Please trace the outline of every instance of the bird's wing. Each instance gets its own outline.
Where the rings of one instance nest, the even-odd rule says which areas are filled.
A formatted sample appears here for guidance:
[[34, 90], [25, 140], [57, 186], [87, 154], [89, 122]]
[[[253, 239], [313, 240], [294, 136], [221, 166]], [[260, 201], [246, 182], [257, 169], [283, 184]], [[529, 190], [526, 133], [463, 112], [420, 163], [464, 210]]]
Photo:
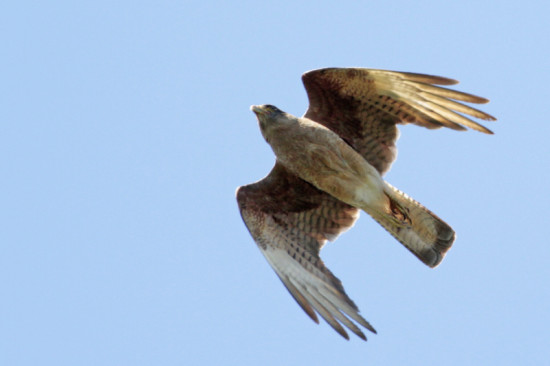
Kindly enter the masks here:
[[247, 227], [258, 246], [287, 289], [302, 308], [318, 324], [317, 312], [340, 334], [347, 339], [350, 339], [341, 324], [366, 341], [365, 335], [350, 318], [375, 333], [374, 328], [360, 315], [357, 307], [346, 294], [341, 282], [325, 266], [319, 255], [320, 249], [327, 240], [334, 240], [339, 234], [353, 226], [359, 214], [357, 209], [342, 202], [323, 192], [289, 172], [277, 162], [270, 174], [258, 182], [238, 188], [236, 195], [241, 215]]
[[309, 99], [309, 107], [304, 116], [324, 125], [337, 133], [382, 174], [388, 171], [396, 156], [395, 142], [398, 137], [397, 123], [412, 123], [429, 128], [446, 127], [457, 130], [464, 130], [468, 127], [484, 133], [492, 134], [490, 130], [468, 118], [463, 114], [484, 120], [496, 120], [493, 116], [459, 102], [480, 103], [488, 103], [487, 99], [473, 95], [444, 88], [435, 85], [452, 85], [459, 82], [443, 77], [412, 73], [356, 68], [328, 68], [306, 72], [302, 77]]

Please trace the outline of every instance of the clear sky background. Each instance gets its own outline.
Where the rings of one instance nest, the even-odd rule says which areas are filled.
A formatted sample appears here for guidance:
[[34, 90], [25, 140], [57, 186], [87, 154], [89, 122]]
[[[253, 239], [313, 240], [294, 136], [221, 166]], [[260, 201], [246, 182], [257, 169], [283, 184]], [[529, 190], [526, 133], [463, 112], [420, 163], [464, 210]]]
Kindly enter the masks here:
[[[11, 1], [0, 6], [0, 298], [0, 365], [16, 365], [510, 365], [544, 364], [549, 361], [550, 292], [549, 193], [550, 164], [548, 98], [550, 46], [549, 3], [542, 1], [339, 1], [225, 2], [185, 1]], [[275, 157], [261, 136], [250, 105], [269, 103], [298, 116], [304, 113], [308, 101], [299, 76], [308, 69], [354, 66], [437, 74], [461, 80], [457, 89], [492, 99], [483, 109], [500, 120], [486, 124], [496, 135], [402, 126], [398, 159], [386, 179], [437, 213], [455, 228], [459, 237], [441, 266], [434, 270], [425, 267], [364, 213], [353, 229], [321, 252], [327, 265], [343, 282], [348, 294], [378, 331], [366, 343], [354, 336], [347, 342], [324, 323], [316, 325], [296, 305], [257, 248], [241, 220], [234, 197], [235, 187], [261, 179], [271, 169]]]

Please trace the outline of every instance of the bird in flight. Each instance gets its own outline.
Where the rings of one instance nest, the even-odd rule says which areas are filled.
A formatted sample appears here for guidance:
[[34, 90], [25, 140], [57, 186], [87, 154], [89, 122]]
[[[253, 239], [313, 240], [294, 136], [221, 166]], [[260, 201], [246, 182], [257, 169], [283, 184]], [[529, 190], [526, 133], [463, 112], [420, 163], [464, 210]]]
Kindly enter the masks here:
[[318, 323], [317, 313], [344, 338], [349, 339], [344, 326], [361, 338], [367, 340], [359, 325], [374, 333], [375, 329], [359, 314], [359, 309], [347, 295], [340, 280], [326, 267], [320, 257], [320, 250], [326, 242], [335, 240], [338, 235], [352, 227], [362, 209], [366, 212], [427, 266], [434, 267], [439, 264], [455, 240], [455, 233], [449, 225], [419, 203], [384, 181], [382, 177], [389, 169], [396, 157], [397, 124], [411, 123], [431, 129], [445, 127], [457, 130], [473, 129], [488, 134], [493, 132], [466, 116], [491, 121], [493, 116], [462, 103], [488, 103], [487, 99], [435, 85], [452, 85], [459, 82], [447, 78], [422, 74], [359, 68], [328, 68], [306, 72], [301, 76], [310, 102], [304, 117], [298, 118], [271, 105], [255, 105], [250, 108], [256, 114], [261, 132], [276, 156], [276, 162], [270, 173], [260, 181], [237, 188], [236, 196], [242, 218], [255, 242], [289, 292], [311, 319]]

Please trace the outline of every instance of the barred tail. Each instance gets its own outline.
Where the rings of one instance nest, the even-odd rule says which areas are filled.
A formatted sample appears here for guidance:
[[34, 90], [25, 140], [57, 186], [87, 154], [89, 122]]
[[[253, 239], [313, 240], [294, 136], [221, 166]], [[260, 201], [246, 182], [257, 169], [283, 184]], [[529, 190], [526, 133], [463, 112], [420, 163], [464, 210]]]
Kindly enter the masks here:
[[454, 242], [456, 236], [454, 230], [438, 217], [419, 203], [397, 189], [386, 183], [385, 191], [390, 203], [387, 212], [379, 212], [369, 208], [363, 209], [368, 213], [393, 236], [423, 262], [430, 267], [436, 267], [441, 261]]

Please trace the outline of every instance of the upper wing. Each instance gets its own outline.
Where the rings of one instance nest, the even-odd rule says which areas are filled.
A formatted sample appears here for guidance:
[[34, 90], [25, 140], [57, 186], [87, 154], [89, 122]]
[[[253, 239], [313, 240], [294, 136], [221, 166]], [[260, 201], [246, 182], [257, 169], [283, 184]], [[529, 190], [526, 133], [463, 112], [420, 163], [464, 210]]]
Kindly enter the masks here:
[[465, 130], [465, 126], [482, 132], [492, 134], [490, 130], [466, 117], [462, 114], [485, 120], [496, 120], [493, 116], [455, 101], [455, 100], [472, 103], [487, 103], [488, 99], [436, 86], [432, 84], [449, 85], [459, 83], [454, 80], [442, 77], [411, 73], [355, 68], [328, 68], [306, 72], [302, 77], [309, 99], [309, 107], [304, 116], [324, 125], [337, 133], [352, 146], [372, 165], [382, 174], [388, 171], [396, 156], [395, 142], [398, 136], [397, 123], [412, 123], [429, 128], [447, 127], [457, 130]]
[[369, 330], [375, 332], [374, 328], [360, 315], [357, 307], [346, 294], [341, 283], [325, 266], [319, 255], [320, 249], [327, 240], [333, 240], [342, 232], [350, 228], [358, 217], [358, 209], [348, 205], [319, 190], [310, 184], [293, 175], [277, 162], [270, 174], [261, 181], [245, 186], [239, 187], [236, 194], [241, 215], [247, 227], [258, 246], [287, 289], [302, 308], [314, 321], [319, 323], [315, 311], [321, 315], [337, 332], [347, 339], [350, 339], [340, 322], [361, 338], [366, 340], [365, 334], [348, 317], [353, 319]]

